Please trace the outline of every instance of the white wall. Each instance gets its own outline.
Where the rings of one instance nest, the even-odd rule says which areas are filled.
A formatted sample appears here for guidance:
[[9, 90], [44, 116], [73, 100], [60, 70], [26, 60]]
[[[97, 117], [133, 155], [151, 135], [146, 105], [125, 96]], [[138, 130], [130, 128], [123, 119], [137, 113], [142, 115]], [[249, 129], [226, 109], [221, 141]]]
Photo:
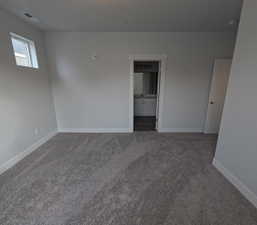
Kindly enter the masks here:
[[[4, 163], [25, 150], [40, 139], [56, 129], [56, 122], [54, 109], [49, 82], [49, 74], [47, 68], [45, 54], [44, 37], [41, 32], [20, 21], [15, 17], [0, 10], [0, 19], [1, 23], [0, 32], [0, 170]], [[13, 32], [35, 41], [38, 56], [39, 66], [39, 70], [22, 67], [17, 67], [16, 65], [11, 42], [9, 32]], [[39, 132], [36, 136], [34, 132], [34, 128], [39, 128]]]
[[220, 137], [218, 143], [215, 159], [243, 183], [250, 190], [256, 195], [255, 203], [257, 207], [257, 28], [256, 24], [257, 18], [257, 0], [245, 0], [242, 15], [241, 21], [232, 68], [228, 89], [221, 126]]
[[[46, 34], [48, 53], [53, 74], [53, 90], [57, 116], [57, 120], [60, 130], [89, 130], [100, 129], [127, 130], [129, 126], [129, 58], [129, 54], [164, 54], [168, 56], [165, 90], [163, 121], [162, 126], [164, 130], [189, 131], [202, 131], [205, 121], [213, 63], [215, 58], [231, 57], [233, 52], [235, 33], [229, 33], [113, 33], [85, 33], [63, 32], [51, 32]], [[93, 54], [97, 56], [95, 61], [90, 58]]]

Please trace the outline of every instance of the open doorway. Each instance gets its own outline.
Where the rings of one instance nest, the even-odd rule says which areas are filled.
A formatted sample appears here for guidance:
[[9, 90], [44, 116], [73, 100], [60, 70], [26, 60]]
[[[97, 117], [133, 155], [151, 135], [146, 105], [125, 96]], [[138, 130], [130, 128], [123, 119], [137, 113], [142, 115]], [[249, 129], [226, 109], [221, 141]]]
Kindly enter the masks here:
[[152, 131], [156, 130], [157, 116], [158, 107], [159, 85], [159, 61], [134, 61], [134, 74], [133, 78], [134, 90], [133, 96], [134, 98], [134, 131]]
[[[165, 89], [164, 91], [166, 73], [166, 69], [167, 55], [153, 55], [129, 55], [130, 63], [130, 77], [129, 100], [129, 131], [133, 132], [136, 130], [156, 130], [159, 132], [166, 131], [163, 127], [162, 120], [163, 115], [164, 95]], [[149, 104], [152, 108], [152, 114], [138, 114], [139, 109], [135, 107], [139, 106], [134, 102], [139, 98], [148, 97], [147, 99], [157, 99]], [[139, 119], [139, 123], [141, 118], [136, 117], [142, 115], [141, 123], [145, 123], [142, 119], [145, 119], [148, 125], [143, 125], [142, 129], [133, 129], [136, 122], [135, 119]], [[149, 82], [147, 86], [151, 87], [150, 92], [148, 87], [144, 88], [143, 85], [144, 76], [135, 77], [137, 73], [145, 73], [152, 74], [151, 78], [146, 76], [145, 83]], [[134, 78], [141, 80], [141, 86], [135, 88]], [[141, 93], [137, 92], [141, 87]], [[155, 83], [157, 79], [157, 84]], [[148, 80], [152, 80], [151, 82]], [[147, 109], [147, 103], [146, 106]]]

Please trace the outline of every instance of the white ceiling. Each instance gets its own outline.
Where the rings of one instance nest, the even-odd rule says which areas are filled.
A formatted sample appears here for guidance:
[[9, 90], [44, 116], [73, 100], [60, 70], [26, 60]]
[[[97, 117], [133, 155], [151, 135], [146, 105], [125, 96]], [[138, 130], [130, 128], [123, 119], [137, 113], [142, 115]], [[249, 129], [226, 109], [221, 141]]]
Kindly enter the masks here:
[[37, 18], [29, 22], [44, 30], [71, 31], [166, 31], [219, 31], [236, 30], [236, 25], [229, 25], [230, 20], [239, 20], [242, 0], [0, 0], [0, 7], [17, 15], [27, 20], [23, 14], [27, 12]]

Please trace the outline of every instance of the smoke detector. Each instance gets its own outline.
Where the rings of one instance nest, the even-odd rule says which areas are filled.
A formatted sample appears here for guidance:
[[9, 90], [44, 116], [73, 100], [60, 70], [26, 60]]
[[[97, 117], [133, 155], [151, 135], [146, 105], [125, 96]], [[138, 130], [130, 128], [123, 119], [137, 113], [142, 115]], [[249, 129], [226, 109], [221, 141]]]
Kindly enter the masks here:
[[233, 19], [229, 21], [228, 24], [230, 26], [234, 26], [238, 25], [238, 20], [234, 19]]

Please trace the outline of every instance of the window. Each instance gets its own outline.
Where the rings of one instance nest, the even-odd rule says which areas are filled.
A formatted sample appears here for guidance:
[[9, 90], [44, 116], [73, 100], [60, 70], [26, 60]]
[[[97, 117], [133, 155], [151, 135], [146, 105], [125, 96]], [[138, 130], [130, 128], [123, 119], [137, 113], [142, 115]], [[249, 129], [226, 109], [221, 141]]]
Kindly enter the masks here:
[[13, 47], [15, 59], [16, 61], [16, 65], [21, 66], [34, 68], [38, 68], [38, 64], [36, 52], [35, 45], [33, 41], [27, 39], [13, 33], [10, 33]]

